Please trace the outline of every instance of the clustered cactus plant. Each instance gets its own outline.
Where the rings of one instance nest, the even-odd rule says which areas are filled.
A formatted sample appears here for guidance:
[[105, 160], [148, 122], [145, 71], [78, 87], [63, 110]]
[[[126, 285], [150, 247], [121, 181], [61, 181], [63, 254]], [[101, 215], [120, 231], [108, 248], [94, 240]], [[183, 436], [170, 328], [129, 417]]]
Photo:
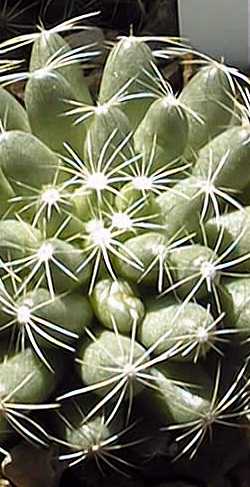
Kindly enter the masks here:
[[[176, 39], [162, 39], [162, 50], [152, 51], [146, 38], [131, 36], [121, 38], [109, 53], [103, 73], [98, 99], [94, 101], [82, 73], [81, 62], [94, 57], [97, 51], [91, 46], [71, 50], [61, 34], [78, 26], [83, 16], [53, 28], [1, 42], [2, 59], [25, 44], [32, 44], [29, 72], [15, 71], [9, 61], [2, 61], [0, 98], [1, 133], [0, 138], [0, 340], [0, 450], [6, 464], [10, 459], [11, 448], [23, 437], [41, 449], [57, 445], [59, 461], [67, 468], [77, 469], [86, 481], [89, 464], [96, 475], [118, 473], [116, 484], [125, 476], [136, 476], [137, 486], [151, 478], [163, 487], [195, 487], [199, 485], [226, 485], [227, 472], [249, 452], [249, 405], [250, 277], [250, 127], [249, 123], [250, 101], [248, 79], [235, 69], [200, 54], [199, 59], [204, 65], [177, 96], [157, 66], [157, 58], [184, 54], [189, 48]], [[25, 109], [6, 89], [7, 84], [25, 78]]]

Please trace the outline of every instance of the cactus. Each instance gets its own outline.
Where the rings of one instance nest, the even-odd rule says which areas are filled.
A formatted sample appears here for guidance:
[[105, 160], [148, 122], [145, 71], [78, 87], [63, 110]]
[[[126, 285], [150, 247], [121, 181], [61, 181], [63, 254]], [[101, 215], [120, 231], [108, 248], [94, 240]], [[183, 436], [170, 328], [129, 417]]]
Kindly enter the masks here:
[[[163, 465], [155, 478], [159, 485], [174, 486], [204, 485], [213, 487], [219, 475], [222, 480], [241, 458], [239, 453], [232, 455], [232, 442], [226, 440], [229, 433], [237, 442], [243, 457], [249, 453], [249, 440], [244, 432], [249, 429], [250, 407], [249, 387], [250, 329], [249, 280], [250, 262], [248, 190], [250, 182], [250, 117], [248, 80], [238, 72], [200, 54], [207, 65], [197, 72], [178, 97], [160, 71], [148, 38], [129, 36], [118, 41], [107, 58], [98, 98], [93, 101], [81, 69], [81, 61], [88, 59], [88, 50], [70, 49], [62, 35], [63, 31], [76, 28], [82, 16], [51, 29], [1, 42], [0, 52], [5, 56], [22, 45], [32, 44], [29, 72], [16, 72], [14, 60], [11, 72], [1, 68], [0, 201], [0, 454], [6, 459], [21, 436], [41, 449], [57, 444], [59, 461], [68, 469], [76, 470], [80, 480], [89, 471], [95, 480], [101, 474], [118, 475], [118, 485], [129, 475], [137, 477], [139, 484], [147, 479], [148, 468], [157, 469], [158, 461]], [[5, 84], [25, 78], [24, 109], [6, 90]], [[222, 471], [200, 467], [212, 448], [225, 459]], [[162, 56], [172, 53], [162, 39]]]

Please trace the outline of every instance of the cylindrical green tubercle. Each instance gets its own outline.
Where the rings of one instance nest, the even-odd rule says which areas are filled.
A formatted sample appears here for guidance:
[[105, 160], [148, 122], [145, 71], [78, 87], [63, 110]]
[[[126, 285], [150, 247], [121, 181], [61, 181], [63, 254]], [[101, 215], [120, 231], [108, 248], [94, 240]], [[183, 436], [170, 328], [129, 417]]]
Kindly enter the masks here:
[[4, 175], [2, 170], [0, 168], [0, 215], [3, 216], [7, 210], [8, 211], [9, 211], [10, 205], [10, 201], [15, 195], [15, 194], [11, 185], [7, 179]]
[[115, 265], [120, 276], [130, 281], [155, 288], [163, 288], [169, 281], [170, 274], [168, 272], [169, 265], [168, 258], [168, 241], [165, 236], [157, 232], [146, 232], [141, 235], [136, 236], [129, 239], [124, 242], [122, 251], [127, 255], [131, 256], [130, 259], [133, 263], [133, 259], [142, 263], [142, 270], [136, 269], [129, 261], [125, 262], [118, 258], [115, 261]]
[[[25, 350], [14, 355], [4, 360], [0, 365], [1, 389], [1, 399], [10, 394], [10, 401], [24, 403], [35, 403], [37, 404], [47, 400], [57, 385], [57, 378], [56, 374], [52, 374], [34, 355], [30, 348], [26, 348]], [[23, 387], [21, 385], [23, 381]]]
[[[149, 108], [145, 116], [134, 134], [135, 150], [143, 155], [145, 165], [151, 165], [152, 172], [159, 169], [173, 169], [181, 164], [180, 158], [185, 150], [188, 138], [188, 120], [185, 110], [179, 104], [177, 99], [171, 94], [154, 101]], [[175, 174], [171, 177], [174, 181]]]
[[228, 128], [212, 140], [201, 149], [197, 160], [193, 170], [193, 175], [203, 178], [211, 182], [217, 188], [227, 188], [230, 190], [242, 191], [247, 186], [250, 181], [249, 163], [250, 157], [250, 124]]
[[147, 348], [153, 347], [153, 355], [164, 354], [169, 351], [169, 357], [174, 360], [187, 361], [197, 360], [197, 357], [206, 355], [210, 348], [210, 342], [213, 342], [213, 338], [209, 336], [209, 331], [214, 320], [208, 310], [195, 303], [182, 303], [174, 302], [173, 298], [166, 297], [158, 301], [152, 299], [147, 302], [146, 309], [146, 313], [139, 329], [139, 341]]
[[30, 125], [33, 134], [54, 151], [64, 155], [69, 156], [65, 144], [70, 145], [68, 146], [81, 156], [83, 152], [84, 141], [86, 133], [84, 125], [75, 125], [75, 117], [66, 113], [72, 108], [68, 100], [76, 101], [76, 97], [73, 88], [63, 76], [55, 70], [45, 69], [34, 72], [31, 74], [25, 88], [25, 103]]
[[[83, 73], [80, 62], [80, 52], [78, 55], [78, 61], [74, 63], [74, 58], [77, 54], [73, 52], [67, 42], [57, 33], [52, 30], [48, 31], [44, 30], [36, 40], [33, 45], [30, 61], [30, 72], [46, 69], [48, 67], [56, 69], [72, 87], [73, 90], [76, 94], [78, 100], [87, 104], [92, 104], [91, 97], [86, 83], [83, 76]], [[71, 58], [73, 62], [69, 62]]]
[[[96, 398], [92, 395], [65, 403], [62, 409], [62, 417], [66, 419], [61, 425], [64, 430], [63, 435], [65, 456], [71, 459], [73, 467], [75, 459], [76, 464], [83, 464], [86, 468], [86, 461], [93, 459], [94, 461], [98, 459], [100, 453], [105, 459], [106, 447], [107, 444], [107, 459], [109, 452], [109, 445], [113, 446], [118, 444], [119, 432], [123, 432], [124, 417], [123, 410], [118, 413], [112, 420], [109, 420], [112, 410], [110, 406], [103, 408], [91, 417], [92, 412], [96, 404]], [[90, 418], [87, 420], [89, 414]]]
[[50, 149], [32, 134], [14, 130], [5, 132], [0, 135], [0, 166], [4, 175], [13, 189], [20, 195], [29, 195], [32, 189], [39, 189], [44, 185], [52, 183], [59, 166], [59, 159]]
[[234, 320], [232, 326], [236, 333], [232, 336], [238, 341], [246, 340], [250, 341], [250, 284], [249, 277], [248, 276], [244, 277], [239, 277], [228, 279], [227, 277], [224, 281], [224, 285], [226, 289], [229, 293], [231, 297], [233, 302], [234, 314]]
[[199, 150], [213, 138], [225, 130], [230, 121], [234, 107], [234, 92], [229, 78], [230, 76], [223, 67], [217, 63], [212, 64], [200, 70], [183, 89], [179, 99], [182, 105], [186, 108], [189, 124], [189, 132], [187, 148], [185, 155], [188, 159], [193, 159]]
[[152, 75], [155, 79], [155, 72], [153, 68], [154, 58], [151, 49], [139, 38], [132, 35], [120, 40], [110, 53], [105, 66], [100, 89], [99, 102], [102, 104], [110, 100], [117, 95], [121, 95], [117, 99], [131, 95], [131, 99], [127, 101], [123, 101], [121, 107], [127, 115], [130, 121], [131, 127], [136, 128], [142, 119], [153, 100], [152, 93], [156, 86], [152, 79]]
[[209, 394], [211, 385], [211, 380], [200, 365], [176, 363], [173, 364], [161, 365], [152, 369], [152, 374], [154, 378], [154, 383], [156, 390], [147, 391], [147, 395], [151, 398], [152, 404], [156, 408], [157, 414], [165, 424], [183, 424], [199, 420], [209, 414], [210, 408]]
[[216, 260], [218, 257], [213, 250], [205, 246], [197, 244], [192, 244], [190, 245], [180, 246], [171, 252], [169, 268], [173, 270], [174, 273], [175, 289], [179, 297], [184, 298], [189, 296], [197, 299], [201, 299], [208, 296], [214, 286], [218, 285], [220, 280], [220, 274], [216, 268]]
[[[30, 256], [34, 255], [34, 259], [28, 266], [31, 274], [35, 265], [38, 264], [37, 272], [33, 274], [35, 279], [50, 287], [49, 283], [51, 278], [51, 285], [56, 293], [62, 293], [78, 287], [87, 283], [90, 275], [90, 268], [87, 264], [79, 271], [80, 266], [86, 261], [86, 254], [80, 249], [69, 242], [60, 239], [54, 238], [44, 240], [41, 238], [35, 242], [32, 248], [29, 252]], [[49, 274], [46, 270], [46, 266], [49, 266]], [[43, 277], [41, 282], [42, 275]]]
[[84, 341], [78, 351], [77, 357], [79, 374], [86, 385], [93, 386], [93, 392], [103, 397], [110, 392], [114, 391], [113, 398], [117, 398], [117, 393], [122, 390], [126, 386], [130, 395], [133, 390], [133, 396], [143, 389], [143, 384], [136, 380], [136, 366], [137, 360], [143, 369], [145, 351], [144, 347], [130, 338], [122, 335], [118, 335], [112, 331], [100, 331], [97, 336], [91, 340]]
[[127, 281], [121, 279], [114, 281], [110, 278], [99, 280], [96, 285], [90, 298], [93, 309], [100, 323], [105, 327], [113, 330], [117, 329], [122, 333], [130, 333], [134, 323], [139, 324], [144, 316], [144, 307], [143, 303], [136, 295], [132, 288]]
[[25, 110], [20, 103], [16, 100], [14, 96], [5, 89], [0, 86], [0, 119], [2, 127], [6, 130], [20, 130], [26, 132], [30, 132], [30, 127], [26, 111]]
[[24, 221], [19, 221], [10, 219], [0, 220], [0, 255], [2, 259], [6, 262], [10, 261], [24, 258], [28, 256], [30, 251], [42, 237], [40, 231], [34, 228], [28, 223]]
[[218, 231], [220, 234], [220, 239], [221, 243], [217, 253], [224, 254], [223, 263], [225, 261], [224, 272], [236, 272], [250, 273], [250, 207], [245, 207], [244, 210], [237, 210], [227, 213], [222, 214], [219, 218], [214, 218], [208, 221], [205, 225], [205, 230], [207, 237], [208, 244], [211, 248], [215, 247], [218, 236]]
[[162, 224], [162, 218], [161, 209], [157, 202], [155, 195], [153, 193], [152, 188], [144, 188], [147, 184], [146, 178], [138, 176], [131, 178], [131, 181], [123, 185], [115, 198], [115, 206], [118, 211], [130, 217], [133, 223], [133, 219], [139, 223], [137, 226], [129, 228], [129, 224], [125, 234], [126, 238], [144, 232], [151, 227], [157, 230], [158, 229], [163, 228]]
[[[29, 319], [23, 323], [19, 322], [21, 314], [20, 310], [25, 308], [27, 317], [31, 316], [30, 320], [35, 323], [34, 334], [39, 345], [46, 347], [57, 346], [56, 340], [60, 340], [63, 343], [76, 345], [78, 337], [84, 334], [85, 328], [91, 326], [92, 316], [92, 311], [87, 298], [79, 293], [74, 293], [58, 296], [51, 298], [49, 291], [41, 287], [27, 293], [17, 301], [17, 323], [20, 327], [29, 323]], [[43, 332], [51, 338], [43, 336]], [[39, 329], [42, 332], [39, 334]]]
[[22, 423], [25, 417], [23, 414], [20, 420], [20, 413], [17, 407], [17, 416], [15, 413], [15, 405], [23, 404], [25, 413], [25, 405], [34, 405], [42, 403], [47, 400], [56, 387], [58, 380], [58, 376], [50, 372], [34, 355], [31, 349], [27, 348], [21, 352], [9, 357], [6, 357], [0, 365], [0, 401], [1, 405], [0, 410], [1, 411], [0, 418], [1, 444], [10, 436], [13, 431], [10, 426], [14, 427], [18, 432], [19, 429], [22, 435], [26, 429], [22, 430]]
[[131, 159], [133, 155], [132, 149], [133, 147], [131, 137], [129, 137], [131, 130], [128, 119], [119, 107], [108, 103], [103, 105], [97, 106], [92, 116], [84, 146], [84, 159], [87, 166], [93, 173], [94, 169], [98, 174], [103, 173], [106, 177], [111, 176], [112, 180], [119, 175], [118, 170], [130, 166], [126, 161]]
[[[200, 231], [201, 216], [205, 197], [203, 189], [203, 183], [202, 179], [194, 176], [190, 176], [180, 181], [171, 188], [169, 188], [156, 198], [156, 202], [160, 208], [166, 234], [170, 238], [180, 238], [190, 233], [195, 233]], [[205, 219], [209, 218], [211, 208], [209, 206], [204, 217]]]

